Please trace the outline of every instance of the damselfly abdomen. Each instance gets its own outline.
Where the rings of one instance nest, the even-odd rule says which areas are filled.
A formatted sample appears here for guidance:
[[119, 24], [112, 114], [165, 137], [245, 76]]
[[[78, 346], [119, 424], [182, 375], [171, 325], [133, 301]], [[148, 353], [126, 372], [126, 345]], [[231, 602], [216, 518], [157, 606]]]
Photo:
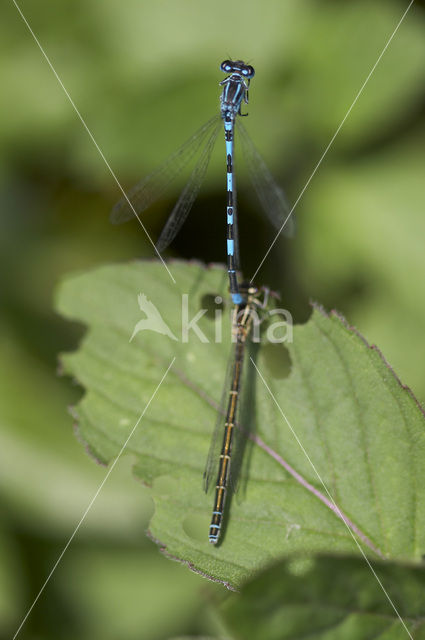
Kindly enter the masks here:
[[[240, 291], [242, 301], [234, 306], [232, 320], [232, 327], [234, 346], [231, 358], [229, 384], [224, 420], [224, 428], [216, 478], [214, 503], [209, 533], [209, 541], [213, 544], [217, 544], [221, 533], [226, 496], [229, 489], [233, 446], [235, 438], [235, 429], [242, 427], [237, 424], [237, 413], [240, 397], [243, 365], [247, 342], [250, 334], [253, 322], [258, 320], [257, 309], [266, 307], [269, 292], [265, 288], [263, 302], [258, 297], [259, 291], [255, 286], [241, 284]], [[206, 492], [210, 487], [216, 465], [215, 443], [217, 438], [217, 433], [214, 433], [204, 476], [204, 487]], [[217, 427], [221, 426], [218, 421]]]

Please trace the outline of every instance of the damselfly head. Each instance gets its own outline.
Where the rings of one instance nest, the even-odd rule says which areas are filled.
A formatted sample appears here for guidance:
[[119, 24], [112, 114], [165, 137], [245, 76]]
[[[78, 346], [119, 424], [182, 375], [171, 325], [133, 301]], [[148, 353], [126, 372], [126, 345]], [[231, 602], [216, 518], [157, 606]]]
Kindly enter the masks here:
[[226, 60], [221, 63], [220, 68], [223, 72], [228, 73], [235, 73], [240, 75], [245, 78], [250, 79], [254, 77], [255, 71], [253, 67], [244, 63], [243, 61], [239, 60], [234, 61], [230, 60]]

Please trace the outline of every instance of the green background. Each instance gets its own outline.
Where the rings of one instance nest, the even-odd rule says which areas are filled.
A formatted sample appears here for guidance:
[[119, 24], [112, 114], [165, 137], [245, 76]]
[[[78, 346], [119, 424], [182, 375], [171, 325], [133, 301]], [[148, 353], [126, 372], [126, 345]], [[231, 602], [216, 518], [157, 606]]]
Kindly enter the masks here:
[[[0, 255], [2, 275], [0, 445], [0, 635], [8, 638], [15, 632], [103, 478], [106, 470], [94, 464], [74, 437], [68, 407], [79, 399], [82, 390], [57, 374], [57, 353], [76, 348], [83, 329], [64, 322], [53, 311], [53, 292], [63, 273], [154, 254], [137, 222], [115, 228], [108, 223], [109, 209], [120, 196], [117, 186], [12, 2], [3, 3], [0, 27]], [[221, 61], [226, 57], [241, 58], [255, 65], [246, 127], [291, 202], [295, 202], [407, 6], [407, 2], [241, 1], [168, 0], [157, 2], [80, 1], [26, 2], [20, 7], [120, 182], [127, 188], [153, 168], [217, 111]], [[402, 380], [425, 401], [425, 298], [423, 291], [425, 218], [421, 206], [423, 201], [424, 3], [414, 4], [296, 208], [297, 234], [293, 241], [279, 240], [256, 279], [279, 290], [297, 322], [307, 320], [310, 298], [339, 311], [382, 351]], [[153, 508], [147, 491], [130, 477], [131, 460], [123, 457], [109, 479], [21, 632], [24, 638], [167, 638], [177, 634], [214, 633], [218, 628], [210, 605], [224, 590], [164, 558], [144, 535]], [[167, 255], [221, 262], [224, 258], [224, 152], [219, 140], [205, 184], [189, 219]], [[274, 236], [242, 176], [239, 185], [242, 263], [247, 277], [254, 272]], [[155, 240], [184, 182], [174, 184], [164, 199], [144, 215], [144, 222]]]

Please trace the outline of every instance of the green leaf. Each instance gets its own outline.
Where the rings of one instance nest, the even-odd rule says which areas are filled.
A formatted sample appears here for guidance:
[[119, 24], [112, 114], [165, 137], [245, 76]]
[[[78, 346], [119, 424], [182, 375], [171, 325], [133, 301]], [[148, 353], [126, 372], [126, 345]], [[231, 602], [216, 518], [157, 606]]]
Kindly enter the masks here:
[[[135, 474], [153, 489], [155, 509], [149, 532], [165, 552], [206, 576], [236, 588], [257, 569], [283, 554], [298, 551], [358, 551], [354, 538], [373, 557], [418, 559], [424, 551], [424, 523], [425, 443], [424, 416], [410, 391], [403, 387], [376, 348], [371, 347], [334, 312], [329, 316], [316, 307], [308, 324], [294, 327], [293, 344], [287, 344], [292, 367], [288, 377], [284, 364], [285, 349], [282, 345], [262, 344], [253, 356], [260, 375], [246, 358], [252, 423], [257, 424], [253, 442], [247, 449], [248, 479], [236, 498], [228, 502], [227, 524], [220, 546], [214, 547], [206, 541], [213, 499], [202, 492], [202, 476], [223, 383], [230, 346], [230, 322], [223, 322], [223, 341], [215, 344], [215, 324], [211, 314], [205, 314], [198, 323], [209, 343], [190, 332], [187, 344], [181, 341], [182, 294], [187, 292], [190, 319], [205, 307], [206, 297], [225, 296], [227, 276], [223, 268], [171, 262], [175, 285], [161, 263], [143, 262], [107, 267], [67, 279], [61, 288], [57, 306], [62, 314], [89, 326], [79, 352], [63, 356], [63, 367], [85, 387], [87, 393], [76, 409], [80, 436], [91, 453], [106, 464], [114, 459], [137, 424], [125, 451], [135, 456]], [[152, 302], [178, 341], [151, 331], [140, 331], [130, 343], [135, 324], [146, 317], [137, 304], [139, 292]], [[334, 499], [345, 518], [344, 524], [329, 496]], [[158, 389], [158, 385], [175, 357], [173, 365]]]
[[283, 560], [268, 568], [242, 587], [241, 593], [226, 602], [223, 607], [224, 617], [235, 638], [255, 640], [281, 640], [307, 637], [312, 640], [371, 640], [375, 638], [390, 640], [409, 638], [406, 627], [416, 640], [425, 637], [425, 572], [424, 568], [392, 562], [373, 562], [372, 566], [387, 594], [387, 596], [363, 558], [344, 556], [319, 555], [315, 557], [302, 556]]

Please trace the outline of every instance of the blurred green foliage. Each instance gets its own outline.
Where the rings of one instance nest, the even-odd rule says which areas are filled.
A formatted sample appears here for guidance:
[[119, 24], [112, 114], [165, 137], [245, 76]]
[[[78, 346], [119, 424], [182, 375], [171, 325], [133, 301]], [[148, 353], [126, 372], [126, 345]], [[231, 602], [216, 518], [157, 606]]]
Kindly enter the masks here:
[[[137, 222], [115, 229], [108, 224], [108, 211], [121, 194], [12, 2], [3, 5], [0, 27], [0, 258], [3, 277], [1, 330], [0, 489], [3, 515], [0, 533], [0, 635], [12, 636], [104, 476], [105, 470], [94, 465], [74, 438], [71, 418], [65, 409], [82, 395], [79, 389], [57, 375], [57, 352], [75, 348], [82, 330], [66, 324], [52, 313], [52, 291], [62, 274], [97, 264], [153, 255]], [[250, 60], [256, 69], [246, 126], [291, 201], [295, 201], [408, 4], [397, 0], [348, 3], [319, 0], [216, 1], [194, 0], [119, 3], [115, 0], [63, 0], [56, 2], [22, 0], [20, 7], [120, 181], [126, 188], [150, 170], [217, 110], [220, 61], [229, 56]], [[420, 210], [424, 162], [423, 142], [424, 15], [422, 3], [414, 4], [299, 204], [297, 239], [278, 243], [256, 279], [282, 291], [286, 305], [300, 321], [307, 319], [309, 296], [340, 311], [380, 348], [401, 378], [424, 401], [425, 391], [423, 326], [425, 322], [423, 287], [425, 219]], [[116, 637], [157, 639], [214, 628], [205, 613], [204, 580], [163, 559], [143, 535], [153, 507], [127, 471], [132, 460], [120, 461], [21, 632], [28, 638]], [[219, 145], [199, 201], [171, 251], [180, 257], [223, 261], [223, 150]], [[247, 276], [254, 272], [273, 235], [240, 181], [241, 255]], [[146, 214], [145, 223], [155, 239], [181, 185], [177, 184], [166, 200]]]
[[[394, 562], [373, 562], [373, 569], [387, 587], [387, 593], [377, 587], [376, 579], [364, 559], [352, 556], [320, 554], [314, 558], [302, 555], [281, 561], [259, 573], [253, 580], [247, 581], [238, 596], [224, 604], [224, 613], [235, 639], [266, 640], [290, 640], [304, 636], [316, 640], [362, 640], [383, 638], [400, 639], [407, 637], [418, 639], [424, 636], [424, 597], [425, 573], [422, 566], [416, 566]], [[388, 598], [393, 603], [394, 609], [389, 605]]]

